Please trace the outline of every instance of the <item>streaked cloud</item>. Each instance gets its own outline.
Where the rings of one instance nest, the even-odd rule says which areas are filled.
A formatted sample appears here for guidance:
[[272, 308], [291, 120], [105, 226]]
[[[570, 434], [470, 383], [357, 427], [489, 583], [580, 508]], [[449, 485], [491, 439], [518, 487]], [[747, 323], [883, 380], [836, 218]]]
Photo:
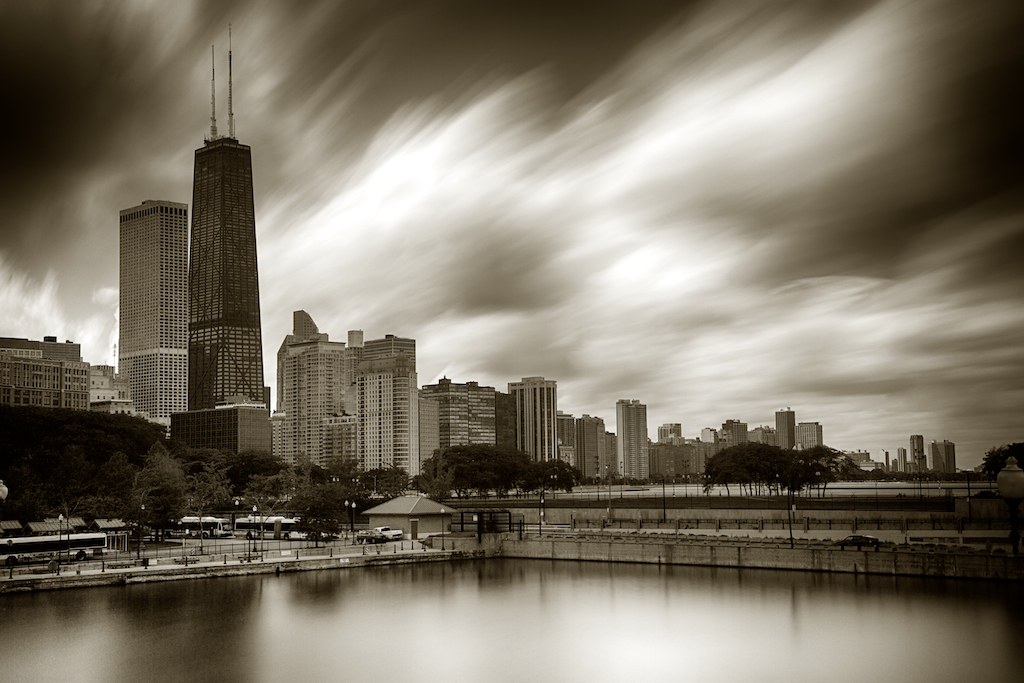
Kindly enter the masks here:
[[[188, 200], [192, 154], [208, 121], [209, 39], [224, 43], [220, 23], [235, 25], [235, 103], [239, 139], [253, 147], [267, 376], [294, 309], [306, 309], [337, 340], [349, 329], [416, 337], [421, 384], [443, 376], [497, 386], [537, 373], [558, 380], [563, 410], [603, 416], [611, 426], [618, 398], [639, 398], [649, 405], [650, 433], [662, 422], [682, 422], [687, 436], [731, 418], [772, 425], [774, 408], [791, 404], [801, 420], [818, 420], [831, 446], [895, 451], [913, 433], [956, 441], [967, 465], [993, 444], [1023, 438], [1013, 417], [1024, 407], [1022, 272], [1014, 257], [1024, 240], [1019, 192], [1022, 137], [1002, 108], [1015, 100], [1003, 90], [1019, 86], [1021, 12], [1009, 3], [972, 7], [893, 2], [650, 5], [637, 17], [605, 4], [573, 23], [572, 11], [498, 3], [396, 4], [391, 12], [319, 2], [298, 13], [288, 4], [188, 5], [99, 14], [141, 34], [129, 42], [110, 26], [95, 32], [121, 46], [106, 58], [143, 104], [141, 112], [108, 106], [120, 91], [107, 83], [86, 110], [114, 112], [110, 122], [88, 121], [62, 141], [95, 129], [97, 141], [56, 179], [67, 196], [47, 209], [38, 181], [24, 180], [27, 201], [15, 201], [5, 267], [25, 282], [8, 300], [47, 296], [52, 315], [107, 347], [116, 303], [103, 293], [116, 284], [115, 211], [149, 197]], [[66, 241], [51, 259], [40, 244], [40, 234]], [[167, 16], [165, 36], [150, 47], [155, 17]], [[90, 248], [89, 269], [71, 267], [80, 248]], [[101, 48], [86, 40], [75, 48], [85, 61]], [[83, 306], [61, 307], [68, 282]], [[1003, 158], [998, 142], [1005, 137], [1018, 156]], [[219, 92], [220, 128], [226, 129], [226, 97]], [[4, 313], [5, 331], [22, 324]]]

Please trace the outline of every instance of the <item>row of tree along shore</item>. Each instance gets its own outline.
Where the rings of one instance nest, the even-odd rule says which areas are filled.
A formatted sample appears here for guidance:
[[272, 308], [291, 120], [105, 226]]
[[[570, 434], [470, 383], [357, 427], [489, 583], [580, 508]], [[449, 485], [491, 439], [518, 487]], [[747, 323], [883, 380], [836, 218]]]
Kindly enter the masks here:
[[[353, 461], [332, 461], [325, 468], [306, 461], [290, 466], [267, 452], [254, 451], [233, 452], [191, 448], [165, 436], [162, 427], [134, 417], [64, 409], [0, 406], [0, 475], [11, 491], [1, 510], [4, 519], [35, 520], [60, 514], [86, 518], [116, 518], [157, 529], [171, 529], [182, 516], [228, 511], [249, 514], [255, 506], [258, 515], [288, 514], [301, 518], [300, 531], [327, 538], [336, 536], [356, 513], [413, 489], [440, 501], [516, 497], [552, 490], [570, 492], [581, 484], [596, 484], [564, 461], [534, 462], [521, 451], [484, 445], [456, 446], [427, 458], [416, 477], [396, 468], [361, 471]], [[704, 472], [648, 480], [646, 484], [689, 481], [750, 495], [793, 496], [812, 490], [825, 491], [831, 482], [884, 476], [862, 472], [846, 455], [825, 446], [793, 452], [762, 444], [745, 444], [724, 450], [708, 459]], [[985, 457], [984, 470], [990, 476], [1001, 470], [1008, 455], [1024, 456], [1024, 444], [995, 447]], [[599, 483], [636, 485], [644, 482], [612, 478]]]

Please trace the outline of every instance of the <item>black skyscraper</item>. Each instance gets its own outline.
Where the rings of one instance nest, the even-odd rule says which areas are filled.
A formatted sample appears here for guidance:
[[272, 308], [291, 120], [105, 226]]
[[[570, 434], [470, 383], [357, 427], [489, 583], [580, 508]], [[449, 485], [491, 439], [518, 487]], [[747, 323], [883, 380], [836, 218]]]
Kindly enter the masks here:
[[235, 140], [229, 78], [229, 136], [217, 136], [214, 106], [210, 138], [195, 154], [192, 221], [189, 273], [189, 368], [188, 407], [190, 411], [214, 408], [217, 403], [235, 396], [243, 396], [253, 402], [264, 402], [266, 395], [264, 388], [251, 155], [250, 148]]

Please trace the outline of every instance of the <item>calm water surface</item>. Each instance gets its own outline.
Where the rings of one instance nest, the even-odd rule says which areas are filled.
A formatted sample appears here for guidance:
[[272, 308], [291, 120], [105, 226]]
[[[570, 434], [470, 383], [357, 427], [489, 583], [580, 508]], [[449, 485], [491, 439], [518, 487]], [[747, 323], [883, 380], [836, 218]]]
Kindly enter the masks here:
[[486, 561], [233, 578], [5, 596], [0, 597], [0, 681], [165, 682], [402, 681], [563, 681], [888, 681], [940, 683], [946, 681], [1019, 682], [1024, 679], [1024, 652], [1019, 644], [1024, 622], [1024, 586], [991, 583], [745, 570], [512, 560]]

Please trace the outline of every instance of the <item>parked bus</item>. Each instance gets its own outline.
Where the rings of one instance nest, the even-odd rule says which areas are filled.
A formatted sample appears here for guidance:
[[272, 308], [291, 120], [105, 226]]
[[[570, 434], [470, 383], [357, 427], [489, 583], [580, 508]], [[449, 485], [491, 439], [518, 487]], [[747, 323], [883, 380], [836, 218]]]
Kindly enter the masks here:
[[108, 536], [103, 533], [72, 533], [74, 534], [53, 535], [0, 539], [0, 558], [7, 566], [21, 563], [44, 562], [54, 559], [62, 561], [83, 560], [95, 555], [102, 555], [108, 546]]
[[176, 531], [182, 535], [192, 537], [212, 538], [231, 537], [232, 533], [229, 519], [206, 516], [200, 518], [196, 516], [182, 517], [179, 522]]
[[259, 538], [262, 521], [262, 539], [298, 539], [305, 536], [294, 529], [299, 520], [281, 516], [250, 516], [243, 518], [236, 518], [235, 523], [235, 534], [244, 534], [247, 539]]

